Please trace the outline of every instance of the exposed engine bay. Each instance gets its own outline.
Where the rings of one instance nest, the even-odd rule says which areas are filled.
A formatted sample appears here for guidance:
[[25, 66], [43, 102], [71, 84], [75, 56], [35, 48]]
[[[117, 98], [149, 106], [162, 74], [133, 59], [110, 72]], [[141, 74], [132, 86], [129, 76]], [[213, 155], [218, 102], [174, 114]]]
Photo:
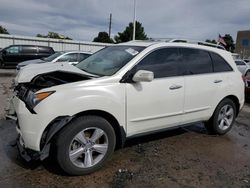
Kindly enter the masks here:
[[41, 89], [64, 84], [80, 81], [91, 79], [93, 77], [78, 74], [74, 73], [59, 71], [54, 71], [56, 72], [51, 72], [39, 75], [38, 75], [31, 80], [31, 82], [27, 83], [21, 83], [16, 86], [15, 90], [18, 90], [20, 86], [24, 86], [35, 92]]
[[24, 83], [19, 83], [19, 84], [15, 86], [14, 90], [16, 97], [17, 97], [25, 103], [27, 108], [33, 113], [34, 112], [31, 107], [33, 102], [34, 96], [36, 92], [42, 89], [47, 88], [54, 86], [70, 83], [79, 81], [88, 80], [93, 78], [95, 78], [88, 75], [86, 75], [74, 73], [59, 71], [53, 71], [55, 72], [51, 72], [38, 75], [34, 77], [31, 81], [32, 82]]

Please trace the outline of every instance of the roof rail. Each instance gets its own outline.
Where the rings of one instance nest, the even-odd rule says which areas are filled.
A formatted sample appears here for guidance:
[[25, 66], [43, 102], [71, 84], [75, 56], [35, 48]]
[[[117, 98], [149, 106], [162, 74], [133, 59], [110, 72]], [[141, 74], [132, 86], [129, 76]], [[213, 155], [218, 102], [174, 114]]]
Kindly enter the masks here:
[[197, 44], [200, 45], [212, 47], [225, 50], [225, 48], [221, 45], [207, 42], [194, 40], [185, 39], [181, 39], [167, 38], [157, 38], [155, 39], [153, 38], [148, 39], [151, 41], [161, 42], [165, 42], [178, 43], [178, 42], [183, 43]]

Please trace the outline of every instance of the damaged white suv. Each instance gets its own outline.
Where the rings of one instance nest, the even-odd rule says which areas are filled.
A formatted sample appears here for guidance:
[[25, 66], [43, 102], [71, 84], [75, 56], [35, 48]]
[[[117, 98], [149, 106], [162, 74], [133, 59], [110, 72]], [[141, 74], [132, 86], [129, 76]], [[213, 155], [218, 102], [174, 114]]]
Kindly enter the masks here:
[[231, 129], [235, 119], [244, 103], [244, 83], [230, 53], [224, 50], [197, 44], [161, 42], [143, 42], [135, 41], [105, 48], [86, 59], [75, 66], [62, 63], [55, 64], [31, 65], [20, 71], [15, 80], [15, 95], [12, 101], [17, 117], [18, 147], [22, 156], [27, 160], [36, 159], [44, 159], [50, 155], [55, 156], [61, 168], [69, 174], [78, 175], [91, 173], [102, 167], [111, 156], [115, 148], [121, 147], [127, 138], [186, 125], [196, 122], [205, 122], [205, 126], [209, 129], [211, 133], [222, 135]]

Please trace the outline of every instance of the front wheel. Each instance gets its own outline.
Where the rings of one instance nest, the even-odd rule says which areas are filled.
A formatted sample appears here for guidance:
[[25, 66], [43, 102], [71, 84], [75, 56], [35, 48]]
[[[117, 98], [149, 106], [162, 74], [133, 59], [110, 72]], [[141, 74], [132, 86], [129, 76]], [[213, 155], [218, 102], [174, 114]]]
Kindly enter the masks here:
[[103, 166], [111, 156], [114, 150], [116, 141], [115, 133], [113, 128], [107, 120], [101, 117], [97, 116], [84, 116], [74, 120], [70, 123], [60, 132], [56, 142], [57, 158], [58, 163], [61, 168], [67, 173], [71, 175], [82, 175], [91, 173], [97, 170]]
[[222, 135], [227, 133], [232, 127], [235, 120], [236, 114], [236, 108], [235, 104], [232, 100], [227, 98], [220, 102], [215, 111], [213, 115], [209, 121], [205, 123], [205, 125], [207, 129], [210, 133], [215, 134]]

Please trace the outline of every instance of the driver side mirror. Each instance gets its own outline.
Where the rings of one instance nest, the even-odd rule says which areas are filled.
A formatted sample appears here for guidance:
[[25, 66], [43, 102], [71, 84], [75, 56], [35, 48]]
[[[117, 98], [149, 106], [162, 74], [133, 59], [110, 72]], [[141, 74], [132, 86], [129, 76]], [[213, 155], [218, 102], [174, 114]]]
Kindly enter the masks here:
[[150, 71], [142, 70], [140, 70], [136, 72], [132, 79], [134, 82], [151, 82], [154, 78], [154, 73]]

